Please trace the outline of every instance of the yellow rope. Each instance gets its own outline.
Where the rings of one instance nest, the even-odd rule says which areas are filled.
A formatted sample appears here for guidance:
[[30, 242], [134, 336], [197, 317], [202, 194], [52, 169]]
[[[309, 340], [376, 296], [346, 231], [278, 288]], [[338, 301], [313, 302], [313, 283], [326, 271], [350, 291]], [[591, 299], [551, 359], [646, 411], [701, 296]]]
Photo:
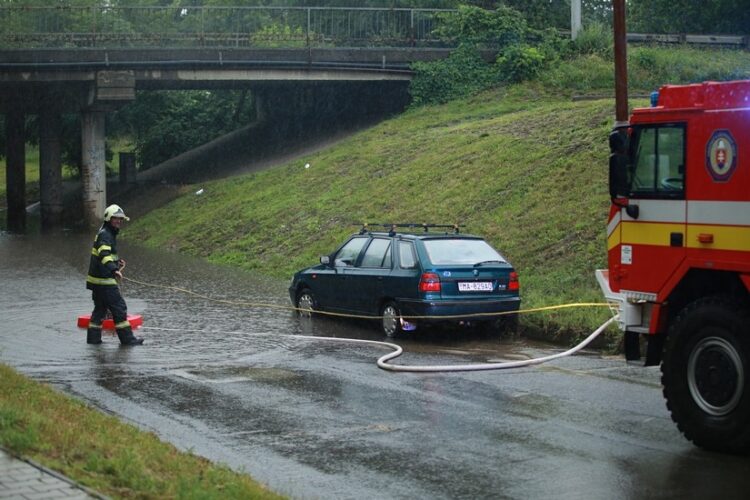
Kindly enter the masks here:
[[[177, 291], [198, 297], [208, 301], [238, 306], [279, 309], [304, 313], [311, 313], [329, 316], [362, 319], [382, 319], [383, 316], [361, 315], [305, 309], [270, 303], [242, 301], [213, 298], [185, 288], [149, 283], [126, 277], [122, 278], [127, 281], [144, 286]], [[424, 316], [411, 316], [401, 315], [403, 319], [411, 320], [424, 319], [440, 319], [492, 317], [513, 314], [524, 314], [572, 308], [589, 307], [610, 307], [609, 303], [589, 302], [582, 302], [539, 307], [512, 311], [485, 313], [476, 313], [456, 315]]]

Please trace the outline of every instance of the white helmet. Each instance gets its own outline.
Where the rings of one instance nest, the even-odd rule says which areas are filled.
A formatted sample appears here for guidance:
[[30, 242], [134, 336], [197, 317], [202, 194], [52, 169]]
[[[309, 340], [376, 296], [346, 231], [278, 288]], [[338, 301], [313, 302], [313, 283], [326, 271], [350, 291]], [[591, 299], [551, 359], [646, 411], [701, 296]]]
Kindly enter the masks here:
[[122, 218], [126, 220], [131, 220], [125, 214], [123, 210], [119, 205], [114, 204], [109, 206], [105, 209], [104, 216], [104, 221], [110, 221], [112, 217], [118, 218]]

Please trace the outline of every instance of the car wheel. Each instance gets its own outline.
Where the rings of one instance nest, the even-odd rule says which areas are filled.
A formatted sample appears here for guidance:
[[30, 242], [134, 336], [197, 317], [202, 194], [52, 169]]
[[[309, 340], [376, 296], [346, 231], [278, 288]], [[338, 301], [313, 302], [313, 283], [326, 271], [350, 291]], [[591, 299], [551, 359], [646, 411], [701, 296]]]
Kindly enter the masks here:
[[305, 288], [299, 292], [297, 297], [296, 306], [300, 315], [304, 316], [309, 317], [311, 316], [311, 312], [317, 309], [317, 304], [314, 297], [313, 292], [309, 289]]
[[393, 337], [403, 332], [401, 321], [400, 312], [395, 303], [391, 302], [387, 302], [383, 307], [381, 312], [382, 320], [382, 329], [387, 337]]
[[750, 318], [750, 311], [740, 302], [726, 297], [707, 297], [696, 301], [686, 307], [675, 319], [669, 331], [662, 367], [662, 378], [663, 392], [672, 418], [685, 436], [697, 445], [710, 450], [734, 453], [746, 453], [750, 448], [750, 353], [750, 339], [747, 334], [747, 325]]

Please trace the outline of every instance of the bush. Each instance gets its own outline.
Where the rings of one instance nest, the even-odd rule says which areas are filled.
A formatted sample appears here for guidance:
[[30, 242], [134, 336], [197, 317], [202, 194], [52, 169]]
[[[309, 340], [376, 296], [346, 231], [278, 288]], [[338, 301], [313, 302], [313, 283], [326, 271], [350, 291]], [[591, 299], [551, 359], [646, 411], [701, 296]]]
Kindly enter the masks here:
[[578, 34], [577, 38], [572, 42], [574, 50], [579, 54], [593, 54], [608, 58], [613, 55], [613, 46], [614, 42], [611, 29], [600, 23], [592, 23], [581, 30]]
[[530, 33], [525, 19], [521, 13], [514, 9], [502, 5], [495, 10], [488, 10], [474, 6], [460, 5], [457, 14], [446, 14], [441, 17], [442, 23], [435, 32], [439, 37], [448, 41], [456, 41], [476, 46], [487, 46], [500, 49], [506, 46], [523, 42]]
[[453, 99], [466, 96], [489, 87], [497, 80], [497, 71], [493, 66], [482, 59], [477, 49], [463, 44], [445, 60], [430, 62], [419, 62], [412, 65], [415, 75], [411, 82], [410, 91], [413, 106], [418, 106], [430, 103], [444, 103]]
[[538, 49], [533, 47], [514, 45], [506, 50], [497, 60], [497, 69], [501, 80], [514, 83], [530, 79], [538, 75], [544, 64], [544, 57]]

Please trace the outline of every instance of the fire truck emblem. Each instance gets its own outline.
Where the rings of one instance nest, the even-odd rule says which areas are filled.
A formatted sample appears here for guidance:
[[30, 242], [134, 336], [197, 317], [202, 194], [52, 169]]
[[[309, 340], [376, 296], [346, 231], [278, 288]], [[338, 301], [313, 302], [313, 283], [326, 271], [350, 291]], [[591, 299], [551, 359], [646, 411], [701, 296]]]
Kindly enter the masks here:
[[706, 167], [713, 180], [717, 182], [724, 182], [728, 181], [736, 169], [737, 161], [737, 148], [734, 139], [728, 130], [717, 130], [712, 135], [707, 144], [706, 151]]

